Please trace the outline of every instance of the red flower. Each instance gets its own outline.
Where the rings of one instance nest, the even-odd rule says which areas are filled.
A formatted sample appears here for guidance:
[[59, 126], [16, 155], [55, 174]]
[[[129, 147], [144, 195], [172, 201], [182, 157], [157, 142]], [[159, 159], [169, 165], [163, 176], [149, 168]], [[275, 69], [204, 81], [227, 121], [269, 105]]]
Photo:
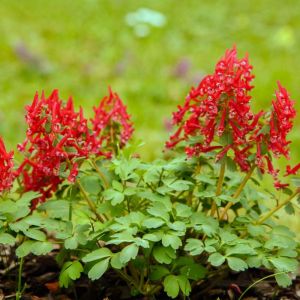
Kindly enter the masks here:
[[1, 137], [0, 138], [0, 192], [2, 192], [5, 190], [9, 190], [12, 186], [15, 175], [13, 171], [13, 152], [7, 152], [3, 141]]
[[275, 156], [283, 155], [287, 158], [289, 158], [289, 147], [290, 141], [286, 140], [287, 135], [293, 127], [293, 120], [296, 116], [296, 112], [294, 108], [294, 101], [291, 100], [285, 88], [282, 87], [278, 81], [279, 90], [276, 93], [276, 100], [272, 100], [273, 109], [270, 120], [270, 139], [268, 145], [269, 149], [275, 154]]
[[290, 165], [289, 164], [286, 168], [286, 172], [285, 176], [292, 175], [296, 175], [298, 172], [300, 168], [300, 163], [298, 164], [294, 167], [292, 169]]
[[26, 158], [19, 168], [18, 172], [22, 175], [24, 187], [25, 191], [33, 190], [41, 193], [40, 201], [43, 201], [53, 193], [64, 179], [60, 174], [66, 174], [71, 182], [75, 181], [76, 174], [76, 165], [73, 161], [75, 158], [86, 157], [90, 154], [91, 150], [96, 148], [94, 144], [92, 148], [89, 138], [89, 134], [86, 120], [83, 115], [82, 109], [78, 112], [75, 111], [71, 97], [65, 105], [59, 98], [58, 91], [54, 90], [50, 97], [46, 99], [43, 93], [40, 99], [36, 93], [32, 104], [26, 107], [27, 112], [26, 117], [26, 121], [28, 125], [25, 142], [19, 146], [19, 150], [26, 152]]
[[244, 149], [243, 145], [247, 144], [247, 134], [257, 127], [259, 117], [262, 115], [254, 116], [250, 109], [250, 103], [251, 97], [248, 93], [254, 87], [250, 84], [254, 76], [251, 72], [252, 68], [248, 61], [247, 57], [240, 60], [237, 57], [236, 48], [226, 51], [225, 55], [216, 65], [214, 73], [205, 77], [199, 84], [197, 88], [192, 88], [183, 106], [178, 106], [178, 111], [173, 114], [173, 122], [180, 127], [166, 144], [167, 148], [172, 148], [183, 140], [187, 141], [193, 136], [203, 136], [204, 142], [186, 146], [186, 151], [191, 155], [198, 155], [216, 146], [211, 144], [214, 142], [220, 142], [219, 137], [228, 136], [231, 140], [225, 145], [219, 146], [220, 150], [217, 158], [221, 159], [231, 147], [235, 154], [235, 160], [242, 170], [248, 170], [250, 166], [247, 160], [247, 156], [245, 152], [241, 152], [240, 145]]
[[128, 115], [126, 108], [119, 97], [117, 93], [113, 92], [109, 87], [109, 95], [104, 97], [100, 102], [99, 106], [94, 108], [95, 113], [94, 117], [91, 121], [93, 125], [93, 130], [95, 138], [101, 144], [106, 148], [110, 148], [120, 141], [120, 146], [123, 147], [131, 137], [134, 131], [132, 122], [130, 120], [130, 115]]
[[111, 153], [109, 148], [120, 140], [121, 145], [124, 145], [131, 136], [133, 131], [132, 125], [129, 121], [129, 116], [126, 111], [126, 107], [122, 103], [117, 94], [110, 91], [110, 95], [102, 100], [98, 108], [95, 108], [95, 119], [92, 120], [93, 126], [93, 130], [88, 129], [87, 119], [84, 117], [82, 107], [78, 112], [74, 110], [72, 98], [71, 97], [65, 105], [59, 97], [55, 89], [48, 99], [42, 94], [41, 98], [36, 94], [32, 104], [26, 107], [27, 112], [26, 119], [28, 126], [24, 143], [18, 146], [19, 151], [25, 152], [26, 157], [18, 170], [18, 174], [22, 176], [25, 191], [33, 190], [41, 193], [40, 199], [36, 200], [35, 205], [39, 201], [44, 201], [48, 198], [56, 191], [59, 184], [66, 178], [71, 182], [75, 182], [80, 164], [78, 158], [87, 158], [93, 155], [100, 156], [111, 157]]

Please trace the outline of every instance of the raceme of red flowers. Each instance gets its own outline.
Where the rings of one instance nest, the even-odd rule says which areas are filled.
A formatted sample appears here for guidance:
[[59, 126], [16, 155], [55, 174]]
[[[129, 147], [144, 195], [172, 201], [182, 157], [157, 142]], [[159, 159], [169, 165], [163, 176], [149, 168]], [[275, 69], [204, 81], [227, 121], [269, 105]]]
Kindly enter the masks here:
[[100, 101], [99, 108], [95, 108], [95, 115], [89, 122], [84, 116], [81, 106], [77, 112], [74, 108], [72, 97], [65, 104], [60, 98], [56, 89], [47, 99], [43, 92], [40, 98], [36, 93], [32, 104], [26, 107], [26, 122], [28, 126], [26, 133], [26, 138], [23, 143], [18, 145], [18, 150], [24, 153], [24, 160], [15, 172], [12, 171], [12, 152], [7, 154], [2, 140], [0, 140], [0, 173], [1, 178], [0, 191], [7, 189], [11, 187], [14, 176], [18, 176], [25, 191], [38, 191], [42, 195], [37, 201], [43, 201], [51, 196], [56, 190], [59, 184], [66, 178], [71, 182], [75, 181], [81, 161], [92, 156], [102, 156], [109, 159], [112, 155], [112, 150], [109, 146], [111, 136], [114, 136], [114, 142], [119, 143], [121, 148], [129, 140], [133, 132], [133, 127], [124, 105], [118, 95], [109, 88], [109, 96], [104, 98]]
[[[273, 163], [274, 159], [282, 156], [289, 158], [289, 143], [287, 135], [293, 126], [293, 120], [296, 115], [294, 104], [285, 88], [278, 82], [278, 91], [276, 91], [276, 99], [272, 101], [272, 110], [268, 114], [262, 111], [256, 114], [251, 111], [250, 104], [252, 99], [250, 92], [253, 87], [250, 83], [254, 77], [247, 57], [238, 60], [236, 48], [229, 49], [216, 65], [214, 73], [203, 78], [197, 87], [191, 89], [182, 106], [178, 106], [177, 112], [173, 113], [173, 122], [178, 128], [166, 144], [166, 148], [173, 148], [179, 143], [184, 141], [186, 154], [190, 156], [196, 156], [206, 152], [216, 151], [216, 161], [220, 160], [226, 156], [231, 156], [241, 170], [247, 172], [257, 166], [263, 174], [266, 171], [274, 177], [275, 188], [287, 187], [287, 184], [282, 184], [278, 179], [279, 170], [275, 169]], [[287, 174], [295, 174], [300, 168], [300, 164], [293, 168], [287, 166]]]
[[0, 192], [2, 192], [11, 188], [15, 175], [13, 169], [13, 152], [7, 152], [3, 141], [1, 137], [0, 138]]

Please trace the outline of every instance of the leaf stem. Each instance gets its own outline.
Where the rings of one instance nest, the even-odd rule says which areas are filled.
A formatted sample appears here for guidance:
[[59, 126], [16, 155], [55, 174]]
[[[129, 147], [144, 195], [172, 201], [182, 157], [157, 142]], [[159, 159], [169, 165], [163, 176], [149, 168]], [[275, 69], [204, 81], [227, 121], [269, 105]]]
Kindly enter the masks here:
[[269, 275], [262, 278], [256, 281], [252, 284], [242, 293], [238, 299], [238, 300], [242, 300], [242, 299], [247, 292], [254, 286], [260, 282], [261, 282], [266, 279], [273, 277], [275, 277], [277, 275], [285, 274], [288, 272], [284, 271], [282, 272], [280, 272]]
[[[235, 199], [236, 199], [239, 197], [243, 190], [246, 184], [251, 177], [253, 173], [254, 169], [255, 171], [256, 166], [254, 163], [246, 175], [238, 188], [232, 198]], [[226, 214], [227, 212], [231, 207], [234, 203], [235, 202], [228, 202], [223, 211], [220, 217], [220, 220], [222, 220]]]
[[[216, 192], [216, 197], [220, 195], [222, 191], [222, 188], [224, 180], [225, 174], [226, 164], [226, 160], [224, 159], [221, 164], [221, 166], [218, 180]], [[214, 217], [216, 210], [218, 215], [218, 209], [216, 203], [216, 201], [213, 201], [210, 215]]]
[[80, 181], [81, 180], [77, 180], [76, 182], [83, 196], [90, 208], [96, 216], [98, 220], [99, 221], [103, 223], [104, 221], [105, 223], [105, 219], [98, 213], [95, 205], [89, 198]]
[[293, 200], [296, 195], [300, 193], [300, 189], [297, 189], [293, 194], [284, 201], [276, 206], [272, 209], [264, 216], [262, 216], [262, 218], [255, 223], [258, 225], [259, 225], [263, 223], [268, 219], [276, 212], [291, 201], [292, 200]]
[[96, 161], [93, 159], [91, 159], [91, 161], [92, 165], [101, 179], [105, 188], [107, 189], [109, 186], [109, 184], [104, 174], [103, 173], [97, 165]]
[[22, 293], [22, 274], [24, 261], [24, 257], [21, 257], [19, 265], [18, 276], [18, 284], [16, 296], [16, 300], [17, 300], [21, 299]]
[[144, 292], [140, 288], [138, 283], [131, 277], [124, 272], [120, 270], [116, 269], [115, 270], [127, 283], [128, 284], [134, 286], [140, 293], [144, 295]]

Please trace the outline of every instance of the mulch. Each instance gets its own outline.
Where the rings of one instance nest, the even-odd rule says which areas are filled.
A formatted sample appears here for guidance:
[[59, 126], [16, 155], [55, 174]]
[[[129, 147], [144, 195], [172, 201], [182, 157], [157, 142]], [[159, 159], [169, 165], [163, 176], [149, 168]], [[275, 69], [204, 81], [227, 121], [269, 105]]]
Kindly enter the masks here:
[[[124, 299], [149, 300], [147, 298], [139, 296], [135, 297], [131, 296], [129, 288], [126, 285], [113, 271], [107, 272], [100, 280], [93, 282], [89, 281], [87, 277], [83, 276], [67, 289], [59, 287], [58, 283], [59, 271], [59, 267], [56, 262], [53, 255], [45, 256], [30, 256], [26, 258], [22, 275], [23, 284], [26, 283], [26, 287], [23, 293], [22, 300], [115, 300]], [[249, 270], [239, 273], [228, 273], [224, 280], [209, 280], [194, 287], [190, 297], [186, 297], [186, 299], [196, 300], [201, 299], [206, 300], [231, 300], [238, 299], [241, 293], [251, 284], [259, 279], [269, 275], [265, 270]], [[242, 300], [275, 300], [273, 299], [286, 300], [291, 299], [300, 300], [300, 277], [293, 280], [293, 285], [288, 288], [279, 288], [273, 278], [268, 279], [259, 283], [248, 291]], [[0, 261], [0, 300], [9, 299], [15, 299], [15, 295], [17, 280], [18, 268], [13, 259], [10, 261], [4, 261]], [[169, 299], [163, 292], [154, 299]]]

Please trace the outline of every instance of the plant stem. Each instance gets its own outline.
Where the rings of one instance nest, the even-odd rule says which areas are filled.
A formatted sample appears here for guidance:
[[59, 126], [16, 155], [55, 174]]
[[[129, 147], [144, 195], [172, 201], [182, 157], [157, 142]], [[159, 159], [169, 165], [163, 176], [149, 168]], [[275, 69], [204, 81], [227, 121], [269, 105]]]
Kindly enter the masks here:
[[107, 189], [109, 186], [109, 184], [105, 176], [98, 166], [97, 165], [96, 161], [92, 159], [91, 160], [92, 166], [94, 167], [97, 173], [101, 179], [105, 188]]
[[[239, 197], [243, 190], [247, 182], [251, 177], [256, 166], [254, 163], [246, 175], [238, 188], [232, 198], [235, 199], [237, 199]], [[220, 217], [220, 220], [222, 220], [226, 214], [227, 212], [231, 207], [234, 203], [235, 202], [228, 202], [223, 211]]]
[[23, 269], [24, 257], [21, 257], [19, 265], [18, 276], [18, 284], [16, 296], [16, 300], [17, 300], [21, 299], [22, 291], [22, 273]]
[[244, 296], [252, 287], [266, 279], [273, 277], [277, 276], [275, 275], [287, 274], [287, 272], [285, 271], [281, 272], [280, 272], [266, 276], [256, 281], [252, 284], [242, 293], [238, 299], [238, 300], [242, 300], [242, 299]]
[[135, 282], [135, 280], [125, 273], [120, 270], [115, 269], [115, 270], [127, 283], [128, 284], [134, 286], [143, 296], [144, 294], [142, 290], [141, 288], [140, 290], [139, 284]]
[[255, 223], [258, 225], [265, 223], [263, 222], [272, 216], [272, 215], [280, 209], [291, 201], [296, 195], [300, 193], [300, 191], [298, 188], [293, 194], [284, 201], [283, 202], [279, 204], [268, 212], [265, 216], [261, 216], [263, 217]]
[[105, 219], [98, 213], [95, 205], [89, 198], [80, 181], [81, 180], [76, 180], [77, 184], [84, 198], [88, 204], [90, 208], [96, 216], [98, 220], [99, 221], [103, 223], [104, 221], [105, 223]]
[[70, 196], [69, 201], [69, 216], [68, 216], [70, 223], [72, 220], [72, 210], [73, 206], [72, 205], [72, 200]]
[[[221, 193], [224, 180], [226, 166], [226, 162], [224, 159], [221, 164], [220, 173], [219, 172], [219, 177], [217, 185], [216, 193], [216, 197], [220, 195]], [[218, 215], [218, 209], [215, 201], [213, 201], [210, 215], [214, 217], [216, 210]]]

